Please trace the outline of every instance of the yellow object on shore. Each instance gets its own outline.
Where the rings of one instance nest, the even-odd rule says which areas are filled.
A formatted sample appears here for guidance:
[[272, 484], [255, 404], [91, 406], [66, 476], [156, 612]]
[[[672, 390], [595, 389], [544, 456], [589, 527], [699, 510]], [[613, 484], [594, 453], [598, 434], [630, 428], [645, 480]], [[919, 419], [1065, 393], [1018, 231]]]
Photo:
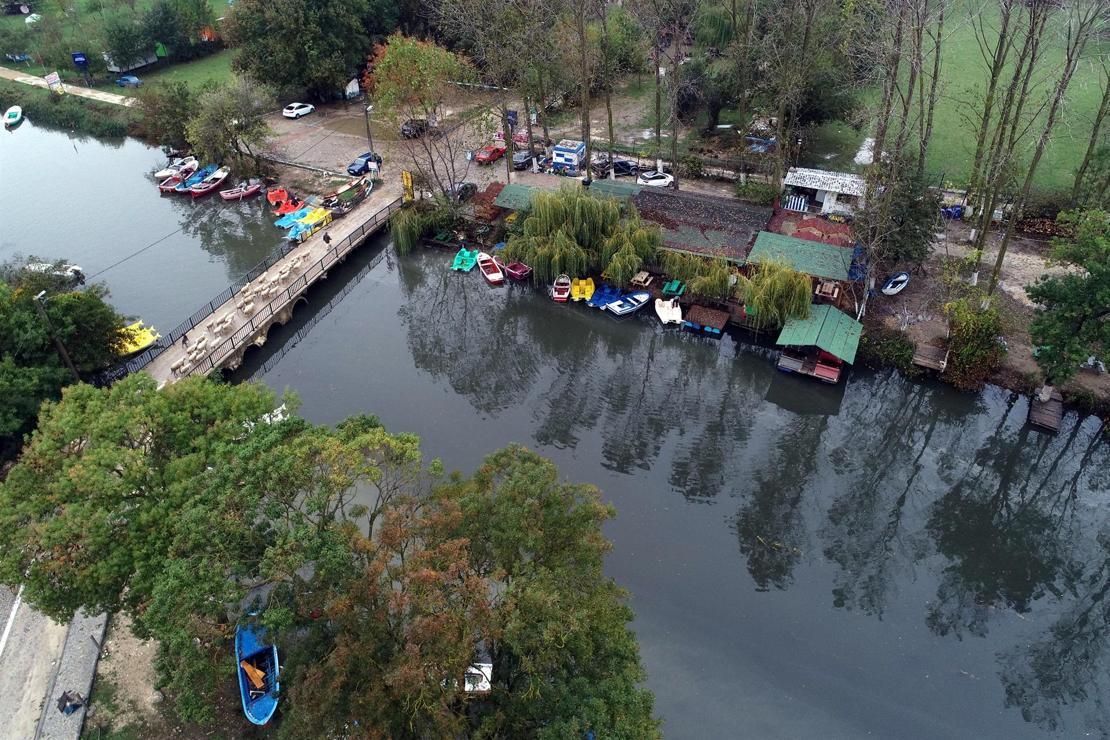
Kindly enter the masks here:
[[141, 351], [147, 348], [160, 338], [160, 334], [152, 327], [146, 326], [141, 320], [124, 327], [125, 336], [120, 346], [119, 351], [121, 355], [130, 355]]

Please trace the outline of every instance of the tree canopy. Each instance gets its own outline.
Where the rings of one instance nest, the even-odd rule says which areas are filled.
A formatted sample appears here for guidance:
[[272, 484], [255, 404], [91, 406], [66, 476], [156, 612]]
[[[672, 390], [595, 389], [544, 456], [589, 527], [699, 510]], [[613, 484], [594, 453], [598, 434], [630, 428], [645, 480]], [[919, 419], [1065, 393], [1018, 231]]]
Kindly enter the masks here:
[[258, 149], [271, 137], [272, 132], [264, 117], [273, 107], [277, 98], [271, 88], [237, 77], [231, 83], [211, 87], [202, 91], [197, 97], [192, 116], [185, 127], [186, 138], [197, 153], [210, 160], [223, 161], [234, 155], [242, 165], [245, 156], [256, 157]]
[[323, 99], [341, 90], [361, 65], [371, 46], [371, 29], [378, 28], [378, 18], [372, 18], [369, 0], [239, 0], [232, 8], [225, 22], [225, 33], [228, 40], [237, 50], [234, 65], [255, 80], [291, 94], [303, 93]]
[[1040, 305], [1030, 328], [1035, 343], [1038, 347], [1037, 362], [1051, 382], [1061, 382], [1075, 373], [1079, 364], [1092, 355], [1105, 362], [1110, 362], [1110, 215], [1104, 211], [1093, 210], [1063, 214], [1059, 220], [1071, 226], [1074, 236], [1055, 240], [1053, 247], [1053, 259], [1074, 269], [1063, 275], [1044, 276], [1027, 288], [1028, 295]]
[[[313, 426], [292, 415], [275, 420], [273, 392], [251, 383], [231, 386], [191, 377], [160, 391], [141, 373], [106, 389], [72, 385], [58, 403], [47, 403], [29, 446], [0, 489], [0, 581], [25, 584], [24, 599], [53, 617], [65, 618], [79, 608], [126, 610], [141, 633], [159, 640], [158, 670], [182, 717], [208, 719], [232, 670], [228, 659], [236, 623], [258, 619], [269, 629], [283, 653], [283, 735], [339, 736], [355, 722], [370, 736], [421, 737], [470, 734], [511, 737], [655, 737], [658, 731], [622, 592], [601, 571], [608, 545], [600, 526], [612, 513], [592, 486], [563, 482], [554, 464], [519, 446], [493, 453], [473, 476], [444, 475], [438, 462], [424, 463], [416, 436], [387, 433], [374, 417], [353, 417], [333, 428]], [[467, 691], [463, 676], [473, 662], [493, 663], [490, 693]]]

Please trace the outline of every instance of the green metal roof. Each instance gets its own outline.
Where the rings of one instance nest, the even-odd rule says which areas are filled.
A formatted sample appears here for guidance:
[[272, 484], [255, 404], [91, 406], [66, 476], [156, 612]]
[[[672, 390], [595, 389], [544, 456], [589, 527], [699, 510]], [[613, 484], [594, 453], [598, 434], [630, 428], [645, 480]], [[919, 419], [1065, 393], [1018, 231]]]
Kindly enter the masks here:
[[799, 271], [820, 278], [847, 281], [852, 259], [852, 250], [848, 248], [795, 238], [761, 230], [757, 236], [754, 244], [747, 258], [748, 264], [768, 260], [776, 260], [784, 262]]
[[791, 319], [786, 322], [777, 340], [777, 345], [802, 346], [815, 346], [850, 364], [854, 363], [863, 325], [829, 304], [816, 304], [811, 306], [810, 316], [806, 319]]
[[600, 179], [598, 180], [593, 180], [589, 189], [591, 193], [602, 197], [609, 196], [620, 199], [627, 199], [639, 193], [643, 187], [633, 182], [629, 182], [617, 180]]
[[504, 187], [493, 201], [495, 206], [509, 210], [520, 210], [528, 206], [535, 188], [526, 185], [514, 183], [508, 183]]

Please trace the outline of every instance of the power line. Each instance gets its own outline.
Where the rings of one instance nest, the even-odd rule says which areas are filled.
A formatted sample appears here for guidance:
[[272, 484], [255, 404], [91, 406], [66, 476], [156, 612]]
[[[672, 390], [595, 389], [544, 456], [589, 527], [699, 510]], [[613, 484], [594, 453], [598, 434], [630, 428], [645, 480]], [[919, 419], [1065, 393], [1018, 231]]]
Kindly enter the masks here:
[[86, 279], [91, 280], [133, 258], [184, 230], [184, 225], [174, 231], [141, 248], [133, 253], [125, 257], [92, 275]]

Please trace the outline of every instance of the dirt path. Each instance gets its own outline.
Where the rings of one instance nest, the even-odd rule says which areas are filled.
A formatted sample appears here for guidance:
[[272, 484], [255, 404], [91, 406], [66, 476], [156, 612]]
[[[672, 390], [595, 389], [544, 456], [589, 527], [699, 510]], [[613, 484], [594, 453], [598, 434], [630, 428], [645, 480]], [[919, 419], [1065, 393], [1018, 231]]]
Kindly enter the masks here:
[[[137, 103], [137, 99], [123, 95], [71, 85], [63, 85], [63, 90], [67, 93], [106, 103], [129, 107], [133, 106]], [[43, 78], [33, 76], [5, 67], [0, 67], [0, 77], [23, 84], [47, 89], [48, 85]]]

